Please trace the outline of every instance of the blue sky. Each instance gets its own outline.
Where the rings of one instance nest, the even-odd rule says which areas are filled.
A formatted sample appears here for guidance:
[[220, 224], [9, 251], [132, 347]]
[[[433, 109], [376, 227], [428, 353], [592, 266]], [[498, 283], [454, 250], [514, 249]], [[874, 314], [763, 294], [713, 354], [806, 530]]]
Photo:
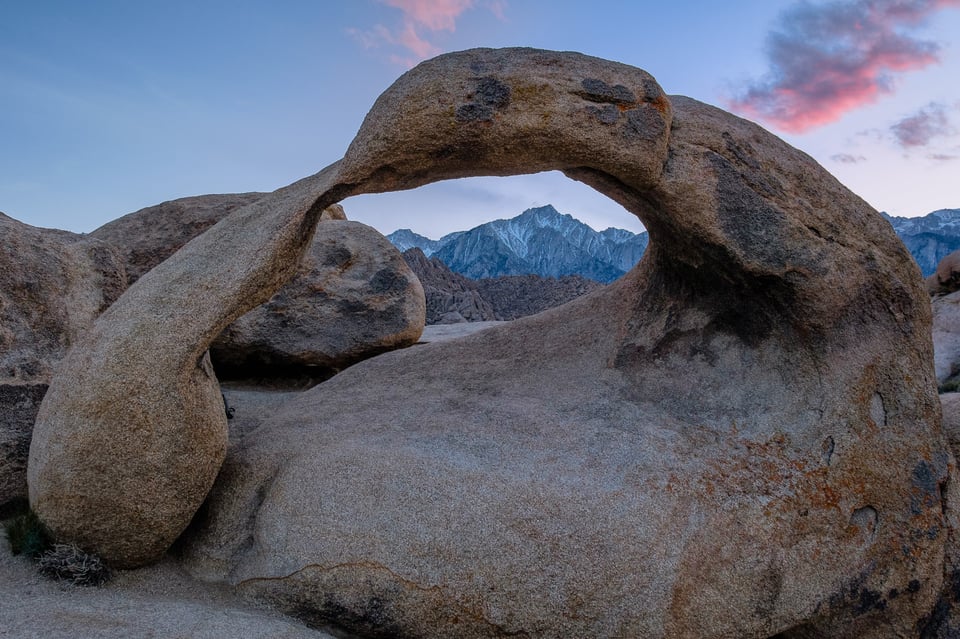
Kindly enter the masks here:
[[[526, 0], [355, 0], [111, 1], [1, 0], [0, 11], [0, 211], [29, 224], [85, 232], [132, 211], [170, 199], [196, 194], [272, 190], [315, 172], [341, 157], [374, 99], [412, 64], [433, 54], [479, 46], [525, 46], [576, 51], [633, 64], [652, 73], [668, 93], [684, 94], [754, 119], [812, 156], [876, 208], [909, 217], [960, 204], [960, 0], [850, 0], [799, 2], [794, 0], [545, 2]], [[446, 182], [408, 192], [351, 198], [343, 202], [349, 216], [387, 233], [403, 226], [432, 237], [548, 203], [601, 229], [612, 225], [639, 231], [639, 222], [614, 203], [557, 173], [507, 178], [479, 178]]]

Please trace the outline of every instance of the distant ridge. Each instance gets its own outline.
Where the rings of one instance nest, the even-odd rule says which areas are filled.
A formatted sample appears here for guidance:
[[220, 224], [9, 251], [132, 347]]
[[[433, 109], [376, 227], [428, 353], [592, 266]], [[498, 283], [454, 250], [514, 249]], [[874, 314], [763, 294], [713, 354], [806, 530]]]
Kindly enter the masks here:
[[948, 254], [960, 248], [960, 209], [940, 209], [922, 217], [909, 218], [905, 217], [893, 217], [883, 213], [884, 217], [889, 221], [916, 261], [925, 277], [932, 274], [940, 260]]
[[609, 283], [625, 274], [641, 257], [648, 243], [648, 233], [636, 234], [623, 229], [611, 228], [599, 232], [569, 215], [560, 213], [551, 205], [526, 210], [517, 217], [492, 221], [469, 230], [452, 233], [437, 240], [430, 239], [406, 229], [397, 230], [386, 237], [401, 251], [419, 247], [427, 257], [437, 257], [453, 271], [473, 279], [492, 278], [508, 275], [534, 275], [557, 278], [568, 275], [577, 275], [603, 283]]

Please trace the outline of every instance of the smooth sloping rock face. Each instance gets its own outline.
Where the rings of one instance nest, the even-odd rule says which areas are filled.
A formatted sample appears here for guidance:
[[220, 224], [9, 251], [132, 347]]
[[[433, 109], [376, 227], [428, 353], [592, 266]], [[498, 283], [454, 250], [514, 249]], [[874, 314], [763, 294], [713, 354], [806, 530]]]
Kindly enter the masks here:
[[229, 369], [235, 376], [262, 376], [268, 370], [334, 372], [375, 354], [416, 343], [425, 324], [425, 309], [423, 288], [396, 248], [375, 229], [356, 222], [329, 220], [321, 223], [295, 277], [267, 302], [235, 321], [216, 339], [211, 348], [211, 357], [219, 372]]
[[886, 221], [808, 158], [754, 125], [687, 98], [667, 98], [645, 71], [576, 54], [509, 49], [470, 51], [429, 60], [404, 76], [377, 101], [342, 162], [237, 211], [138, 281], [100, 319], [64, 362], [42, 406], [31, 449], [30, 494], [33, 505], [61, 536], [76, 537], [117, 563], [140, 563], [157, 557], [188, 521], [218, 469], [225, 421], [216, 382], [204, 372], [201, 355], [220, 330], [290, 278], [322, 208], [353, 193], [406, 188], [449, 177], [557, 169], [602, 191], [642, 218], [652, 243], [640, 264], [621, 281], [565, 306], [466, 338], [396, 352], [362, 362], [290, 402], [247, 435], [227, 464], [182, 550], [192, 568], [317, 625], [333, 623], [376, 636], [858, 637], [915, 636], [941, 590], [945, 540], [942, 492], [952, 470], [933, 382], [929, 308], [916, 267]]
[[25, 497], [27, 456], [34, 419], [54, 368], [69, 347], [92, 323], [99, 313], [118, 297], [127, 284], [121, 257], [107, 244], [78, 234], [29, 226], [0, 213], [0, 365], [0, 506], [15, 497]]
[[941, 585], [945, 538], [942, 498], [953, 462], [940, 430], [929, 335], [930, 313], [917, 268], [882, 218], [806, 156], [750, 123], [684, 97], [667, 98], [643, 71], [583, 56], [526, 50], [475, 50], [427, 61], [403, 77], [379, 99], [337, 171], [350, 192], [405, 188], [447, 177], [559, 169], [608, 195], [642, 218], [652, 243], [642, 262], [621, 281], [562, 307], [466, 338], [388, 354], [359, 364], [287, 404], [250, 434], [227, 462], [185, 549], [187, 562], [207, 577], [228, 579], [242, 592], [319, 625], [334, 623], [376, 636], [858, 637], [916, 636], [927, 624]]

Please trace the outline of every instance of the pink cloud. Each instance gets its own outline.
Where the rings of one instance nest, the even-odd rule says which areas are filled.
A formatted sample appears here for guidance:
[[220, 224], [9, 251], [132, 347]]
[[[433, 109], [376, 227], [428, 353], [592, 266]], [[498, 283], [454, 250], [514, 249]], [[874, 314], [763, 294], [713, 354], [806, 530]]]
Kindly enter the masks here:
[[427, 29], [433, 31], [444, 30], [454, 32], [456, 20], [464, 11], [473, 7], [475, 0], [381, 0], [384, 4], [401, 10], [407, 20], [422, 26]]
[[909, 34], [909, 30], [922, 26], [934, 12], [951, 7], [960, 7], [960, 0], [845, 0], [819, 5], [800, 3], [781, 15], [779, 29], [768, 36], [767, 47], [770, 69], [767, 77], [752, 84], [739, 96], [727, 101], [732, 110], [768, 123], [786, 132], [799, 133], [837, 120], [848, 112], [877, 100], [883, 95], [894, 92], [896, 74], [917, 70], [938, 62], [940, 46], [936, 43], [919, 39]]
[[439, 54], [443, 50], [431, 39], [431, 34], [443, 31], [452, 33], [456, 31], [457, 21], [465, 11], [478, 7], [484, 7], [502, 21], [506, 5], [506, 0], [380, 0], [381, 3], [400, 10], [402, 15], [399, 25], [391, 29], [379, 24], [368, 30], [348, 29], [348, 33], [353, 37], [365, 48], [374, 48], [386, 45], [401, 49], [403, 53], [393, 52], [388, 56], [391, 61], [409, 67], [422, 60]]

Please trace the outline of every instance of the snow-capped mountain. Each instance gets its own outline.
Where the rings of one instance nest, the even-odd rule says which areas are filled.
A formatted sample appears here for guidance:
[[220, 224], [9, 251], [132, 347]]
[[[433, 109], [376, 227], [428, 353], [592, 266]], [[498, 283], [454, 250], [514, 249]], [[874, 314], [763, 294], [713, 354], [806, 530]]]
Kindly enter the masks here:
[[[475, 279], [514, 275], [536, 274], [547, 278], [573, 274], [606, 283], [618, 278], [638, 262], [648, 243], [648, 233], [635, 234], [623, 229], [611, 228], [598, 232], [569, 215], [559, 213], [552, 205], [526, 210], [517, 217], [493, 221], [466, 231], [454, 232], [434, 241], [404, 228], [389, 235], [388, 239], [402, 251], [415, 247], [419, 248], [428, 256], [435, 256], [456, 272]], [[922, 217], [894, 217], [884, 214], [917, 262], [924, 276], [932, 274], [940, 260], [952, 251], [960, 249], [960, 209], [941, 209]]]
[[892, 217], [884, 214], [917, 262], [924, 276], [931, 275], [942, 258], [955, 250], [960, 249], [960, 209], [941, 209], [922, 217], [911, 218], [901, 217]]
[[623, 229], [611, 228], [598, 232], [569, 215], [561, 214], [551, 205], [526, 210], [516, 218], [496, 220], [465, 231], [450, 234], [434, 241], [403, 228], [391, 234], [387, 238], [402, 251], [417, 246], [428, 256], [435, 256], [456, 272], [475, 279], [512, 275], [536, 274], [545, 277], [557, 277], [574, 274], [605, 283], [619, 278], [639, 260], [648, 243], [648, 233], [635, 234]]

